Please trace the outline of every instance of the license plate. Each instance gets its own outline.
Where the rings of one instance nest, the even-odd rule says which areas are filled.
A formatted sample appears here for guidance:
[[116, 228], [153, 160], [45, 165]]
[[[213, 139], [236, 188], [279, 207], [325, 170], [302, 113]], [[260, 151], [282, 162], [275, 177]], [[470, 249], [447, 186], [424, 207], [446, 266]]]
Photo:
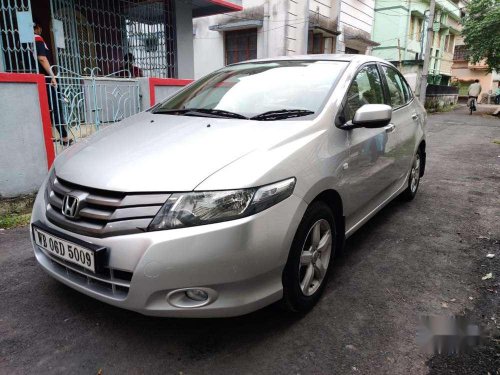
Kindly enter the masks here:
[[76, 264], [95, 273], [96, 271], [96, 251], [71, 241], [69, 241], [39, 228], [33, 225], [33, 234], [35, 243], [40, 247], [55, 257], [63, 259], [74, 264]]

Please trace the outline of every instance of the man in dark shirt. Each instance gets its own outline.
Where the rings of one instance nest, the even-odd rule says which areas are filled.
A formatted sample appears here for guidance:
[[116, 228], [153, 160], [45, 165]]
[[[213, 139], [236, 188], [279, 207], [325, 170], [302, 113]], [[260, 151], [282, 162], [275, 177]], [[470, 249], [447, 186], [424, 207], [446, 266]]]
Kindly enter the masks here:
[[46, 81], [47, 93], [49, 101], [49, 106], [51, 111], [53, 124], [59, 133], [61, 138], [61, 145], [68, 146], [73, 143], [73, 140], [68, 138], [68, 135], [64, 119], [63, 107], [60, 98], [60, 96], [57, 91], [57, 81], [52, 69], [49, 61], [50, 51], [41, 35], [42, 33], [42, 28], [38, 22], [34, 22], [35, 43], [39, 73], [46, 75]]

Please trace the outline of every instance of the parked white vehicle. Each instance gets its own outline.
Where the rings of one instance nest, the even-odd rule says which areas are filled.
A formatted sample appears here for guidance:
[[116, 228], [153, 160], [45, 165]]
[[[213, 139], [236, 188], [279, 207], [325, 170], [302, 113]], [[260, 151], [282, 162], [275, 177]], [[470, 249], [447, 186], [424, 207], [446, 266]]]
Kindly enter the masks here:
[[127, 119], [73, 146], [57, 158], [36, 199], [32, 217], [32, 232], [35, 255], [40, 265], [53, 277], [76, 290], [110, 304], [149, 315], [193, 317], [211, 317], [241, 315], [280, 300], [292, 311], [306, 311], [317, 302], [324, 288], [336, 253], [341, 251], [344, 241], [393, 198], [400, 196], [410, 200], [415, 196], [425, 165], [425, 112], [401, 75], [391, 64], [370, 56], [350, 55], [311, 55], [269, 60], [256, 60], [228, 66], [193, 83], [150, 110]]

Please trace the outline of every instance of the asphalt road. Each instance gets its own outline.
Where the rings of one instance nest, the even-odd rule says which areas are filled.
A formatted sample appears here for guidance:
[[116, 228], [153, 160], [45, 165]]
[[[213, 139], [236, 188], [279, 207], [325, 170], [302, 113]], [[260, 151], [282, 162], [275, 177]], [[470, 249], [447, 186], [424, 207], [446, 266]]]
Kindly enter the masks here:
[[[96, 374], [101, 369], [103, 374], [251, 374], [445, 374], [500, 374], [499, 340], [500, 236], [500, 146], [492, 141], [500, 138], [500, 119], [477, 113], [470, 117], [463, 108], [454, 112], [430, 116], [428, 131], [428, 166], [417, 197], [412, 203], [392, 202], [348, 241], [346, 255], [338, 259], [323, 298], [313, 311], [301, 317], [286, 315], [274, 306], [240, 318], [209, 320], [192, 320], [152, 318], [121, 310], [93, 300], [54, 281], [37, 266], [30, 245], [28, 227], [0, 231], [0, 373], [5, 374]], [[419, 349], [416, 339], [419, 316], [425, 314], [444, 315], [461, 314], [492, 331], [484, 344], [465, 354], [450, 356], [426, 354]], [[481, 280], [489, 271], [494, 273], [494, 279]], [[486, 259], [486, 253], [496, 253], [495, 259]]]

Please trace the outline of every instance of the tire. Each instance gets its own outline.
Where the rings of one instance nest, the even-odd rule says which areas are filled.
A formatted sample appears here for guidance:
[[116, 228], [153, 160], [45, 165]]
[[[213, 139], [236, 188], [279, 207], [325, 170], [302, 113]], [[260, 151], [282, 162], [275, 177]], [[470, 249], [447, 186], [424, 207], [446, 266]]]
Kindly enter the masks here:
[[421, 175], [422, 159], [422, 155], [420, 147], [414, 157], [410, 171], [407, 184], [407, 188], [402, 192], [401, 197], [403, 200], [410, 201], [414, 199], [417, 193], [419, 185]]
[[319, 300], [326, 284], [334, 258], [337, 241], [337, 237], [334, 214], [328, 205], [320, 200], [312, 203], [307, 209], [295, 235], [282, 278], [284, 290], [282, 304], [285, 309], [292, 312], [305, 312], [311, 309]]

